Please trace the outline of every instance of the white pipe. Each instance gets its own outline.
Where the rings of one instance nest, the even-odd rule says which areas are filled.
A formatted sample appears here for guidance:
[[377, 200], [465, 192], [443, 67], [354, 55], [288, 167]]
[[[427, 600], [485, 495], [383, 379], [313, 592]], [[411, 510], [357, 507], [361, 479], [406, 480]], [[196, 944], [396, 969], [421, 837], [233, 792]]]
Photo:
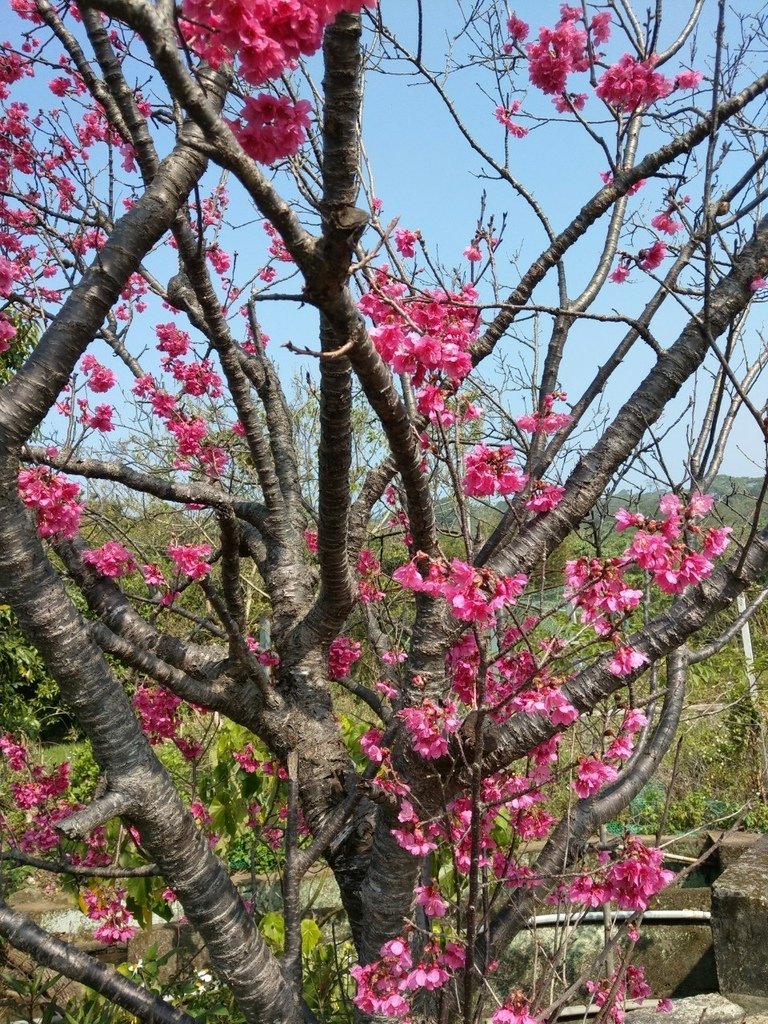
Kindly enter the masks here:
[[[642, 923], [664, 924], [709, 923], [711, 919], [711, 912], [704, 910], [650, 910], [643, 914]], [[603, 924], [604, 918], [602, 911], [590, 911], [582, 916], [558, 914], [544, 914], [529, 919], [527, 927], [551, 927], [561, 924]], [[628, 920], [636, 916], [637, 911], [621, 910], [611, 911], [611, 922]]]

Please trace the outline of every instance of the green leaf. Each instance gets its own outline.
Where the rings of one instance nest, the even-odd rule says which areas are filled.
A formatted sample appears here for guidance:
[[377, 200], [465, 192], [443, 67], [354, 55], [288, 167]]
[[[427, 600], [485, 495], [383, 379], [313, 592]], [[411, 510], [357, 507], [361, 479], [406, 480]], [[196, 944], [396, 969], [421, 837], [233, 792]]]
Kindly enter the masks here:
[[265, 939], [275, 952], [282, 952], [284, 948], [285, 934], [285, 928], [283, 916], [277, 912], [270, 912], [263, 917], [260, 923], [260, 928]]
[[322, 940], [322, 933], [320, 928], [316, 922], [310, 918], [306, 918], [301, 921], [301, 936], [302, 952], [306, 957]]

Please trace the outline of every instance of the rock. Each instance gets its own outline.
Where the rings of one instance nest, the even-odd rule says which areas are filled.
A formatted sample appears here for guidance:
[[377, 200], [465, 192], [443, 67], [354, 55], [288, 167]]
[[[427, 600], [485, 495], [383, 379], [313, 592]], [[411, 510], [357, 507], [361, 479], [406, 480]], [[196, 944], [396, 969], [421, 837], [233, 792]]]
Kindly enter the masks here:
[[720, 993], [730, 997], [744, 996], [764, 1002], [753, 1004], [755, 1010], [768, 1010], [768, 882], [768, 834], [759, 839], [714, 882], [712, 890], [712, 928]]
[[729, 868], [749, 849], [761, 838], [760, 833], [744, 832], [739, 831], [723, 835], [721, 832], [710, 831], [705, 835], [704, 852], [717, 845], [717, 848], [708, 861], [721, 873]]
[[747, 1015], [742, 1007], [717, 994], [706, 994], [680, 999], [674, 999], [672, 1012], [666, 1013], [657, 1013], [654, 1007], [633, 1011], [627, 1015], [627, 1024], [742, 1024]]

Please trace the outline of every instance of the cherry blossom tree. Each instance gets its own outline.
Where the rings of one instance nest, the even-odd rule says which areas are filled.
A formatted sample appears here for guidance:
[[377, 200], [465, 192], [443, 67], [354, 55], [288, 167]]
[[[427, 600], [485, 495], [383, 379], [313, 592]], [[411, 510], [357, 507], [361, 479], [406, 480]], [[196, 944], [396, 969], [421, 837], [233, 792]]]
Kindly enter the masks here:
[[[757, 393], [766, 355], [759, 322], [768, 269], [765, 19], [748, 4], [693, 0], [636, 12], [627, 0], [569, 5], [495, 3], [377, 6], [370, 0], [182, 0], [10, 0], [15, 18], [0, 49], [0, 366], [0, 596], [44, 661], [103, 774], [89, 801], [70, 800], [68, 767], [34, 768], [21, 736], [0, 739], [10, 791], [25, 829], [4, 818], [2, 859], [98, 880], [83, 899], [105, 942], [133, 932], [121, 878], [159, 876], [205, 944], [212, 968], [246, 1021], [318, 1020], [302, 982], [302, 876], [320, 860], [334, 873], [355, 955], [353, 999], [360, 1017], [525, 1023], [550, 1017], [579, 987], [552, 996], [552, 977], [526, 990], [494, 980], [494, 965], [541, 905], [581, 912], [607, 904], [632, 912], [580, 986], [618, 1022], [623, 999], [648, 995], [640, 970], [628, 965], [642, 911], [670, 878], [659, 851], [629, 837], [601, 846], [596, 838], [650, 779], [677, 733], [690, 666], [721, 649], [765, 595], [757, 593], [740, 617], [728, 609], [768, 569], [768, 537], [756, 518], [735, 538], [708, 494], [735, 443], [765, 472], [765, 423]], [[277, 955], [217, 854], [209, 807], [184, 797], [156, 753], [168, 741], [193, 765], [205, 756], [201, 736], [228, 720], [246, 737], [232, 761], [240, 781], [266, 773], [283, 787], [286, 813], [269, 834], [281, 851], [284, 943]], [[0, 934], [40, 962], [97, 989], [144, 1020], [188, 1021], [187, 1014], [42, 930], [0, 900]], [[414, 116], [426, 151], [448, 132], [469, 172], [452, 208], [434, 211], [440, 166], [419, 181], [415, 156], [396, 143]], [[654, 515], [604, 499], [631, 472], [660, 498]], [[409, 183], [407, 212], [377, 191], [375, 153]], [[607, 506], [604, 548], [590, 553], [574, 542], [580, 524]], [[133, 854], [116, 861], [107, 826], [119, 818]], [[295, 323], [287, 349], [268, 343], [264, 323]], [[712, 641], [712, 621], [724, 612], [731, 625]], [[299, 404], [312, 426], [300, 435]], [[547, 176], [559, 173], [547, 207]]]

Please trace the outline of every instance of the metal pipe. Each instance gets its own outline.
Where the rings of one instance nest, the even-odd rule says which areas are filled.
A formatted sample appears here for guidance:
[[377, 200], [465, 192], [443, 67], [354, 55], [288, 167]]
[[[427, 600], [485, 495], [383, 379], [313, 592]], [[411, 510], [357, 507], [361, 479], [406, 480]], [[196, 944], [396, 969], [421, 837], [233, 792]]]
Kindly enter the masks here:
[[[642, 919], [642, 924], [658, 924], [683, 925], [688, 923], [701, 924], [709, 924], [711, 920], [711, 912], [704, 910], [651, 910], [644, 913]], [[601, 924], [605, 920], [602, 911], [591, 911], [581, 916], [558, 914], [544, 914], [529, 919], [527, 927], [552, 927], [562, 924]], [[637, 915], [637, 911], [621, 910], [611, 911], [610, 917], [612, 922], [629, 920]]]

